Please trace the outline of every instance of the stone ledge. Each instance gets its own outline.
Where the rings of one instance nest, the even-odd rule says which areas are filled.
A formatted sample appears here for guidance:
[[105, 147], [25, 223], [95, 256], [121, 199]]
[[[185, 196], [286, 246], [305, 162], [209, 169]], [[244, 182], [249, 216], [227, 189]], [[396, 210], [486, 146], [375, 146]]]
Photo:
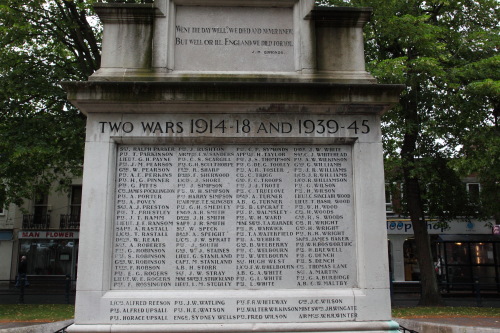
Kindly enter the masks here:
[[147, 23], [152, 23], [155, 17], [164, 17], [164, 14], [152, 3], [147, 4], [127, 3], [95, 3], [93, 6], [96, 12], [103, 23], [126, 23], [137, 24], [142, 22]]
[[259, 332], [263, 333], [272, 332], [326, 332], [349, 333], [361, 331], [368, 333], [397, 333], [399, 325], [393, 321], [369, 321], [363, 322], [336, 322], [314, 323], [284, 323], [228, 324], [206, 324], [200, 325], [192, 324], [158, 325], [82, 325], [76, 324], [71, 326], [66, 330], [71, 333], [124, 332], [134, 333], [139, 332], [158, 333], [162, 332], [175, 333], [184, 333], [198, 331], [202, 325], [203, 332]]
[[358, 84], [339, 84], [324, 82], [274, 82], [242, 81], [209, 81], [133, 82], [112, 82], [89, 81], [85, 82], [62, 82], [63, 87], [68, 93], [68, 99], [84, 113], [95, 112], [126, 112], [131, 113], [180, 112], [181, 104], [185, 104], [183, 112], [193, 112], [197, 108], [202, 112], [242, 112], [279, 112], [284, 109], [286, 112], [343, 114], [347, 113], [364, 114], [382, 114], [398, 101], [400, 93], [404, 87], [400, 85]]
[[304, 19], [314, 21], [318, 26], [341, 27], [363, 27], [370, 19], [373, 9], [369, 7], [358, 8], [354, 7], [315, 7]]

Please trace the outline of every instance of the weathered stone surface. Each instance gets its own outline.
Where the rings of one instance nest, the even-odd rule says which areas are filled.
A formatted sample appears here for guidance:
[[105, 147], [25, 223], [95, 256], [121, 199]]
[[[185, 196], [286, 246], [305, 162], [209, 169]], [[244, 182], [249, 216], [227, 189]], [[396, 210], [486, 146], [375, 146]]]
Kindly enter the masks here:
[[153, 5], [101, 4], [98, 10], [104, 24], [103, 67], [86, 82], [64, 82], [71, 102], [87, 115], [87, 127], [76, 317], [70, 332], [285, 332], [289, 331], [392, 332], [398, 327], [391, 321], [385, 223], [384, 189], [380, 116], [397, 102], [401, 85], [379, 85], [364, 68], [362, 28], [370, 13], [369, 9], [314, 9], [312, 0], [283, 0], [255, 1], [231, 0], [162, 0]]

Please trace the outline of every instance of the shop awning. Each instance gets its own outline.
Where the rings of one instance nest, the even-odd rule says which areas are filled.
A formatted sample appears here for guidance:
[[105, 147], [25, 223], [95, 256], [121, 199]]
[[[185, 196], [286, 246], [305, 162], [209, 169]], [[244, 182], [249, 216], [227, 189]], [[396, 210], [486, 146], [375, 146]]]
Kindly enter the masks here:
[[13, 238], [13, 232], [11, 231], [0, 231], [0, 241], [5, 241], [12, 240]]
[[467, 235], [463, 234], [465, 235], [439, 235], [438, 237], [438, 241], [447, 242], [500, 242], [500, 236], [494, 235]]

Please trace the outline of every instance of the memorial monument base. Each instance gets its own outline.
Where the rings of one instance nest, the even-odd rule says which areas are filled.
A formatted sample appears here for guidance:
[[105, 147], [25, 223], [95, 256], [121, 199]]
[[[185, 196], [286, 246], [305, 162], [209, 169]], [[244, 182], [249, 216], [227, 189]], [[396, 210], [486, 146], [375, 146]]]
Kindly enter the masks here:
[[370, 17], [371, 8], [315, 8], [313, 0], [157, 0], [149, 4], [97, 3], [95, 9], [104, 25], [101, 69], [86, 82], [63, 83], [70, 101], [87, 116], [86, 143], [75, 321], [68, 333], [133, 332], [170, 332], [209, 333], [216, 332], [368, 332], [377, 333], [398, 332], [398, 325], [391, 320], [385, 212], [381, 115], [398, 101], [402, 85], [380, 85], [364, 68], [363, 27]]

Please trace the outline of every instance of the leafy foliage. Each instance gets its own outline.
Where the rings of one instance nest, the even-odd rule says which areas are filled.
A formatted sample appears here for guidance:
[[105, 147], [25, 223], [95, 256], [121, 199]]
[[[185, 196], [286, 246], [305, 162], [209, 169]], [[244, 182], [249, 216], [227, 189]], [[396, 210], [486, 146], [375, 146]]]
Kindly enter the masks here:
[[[410, 152], [412, 159], [400, 162], [412, 164], [412, 175], [427, 186], [426, 194], [429, 200], [424, 199], [425, 206], [436, 208], [427, 211], [431, 216], [445, 218], [451, 215], [471, 215], [473, 210], [464, 200], [467, 194], [461, 189], [456, 188], [457, 170], [462, 177], [475, 172], [485, 184], [498, 184], [498, 141], [499, 129], [498, 124], [500, 92], [499, 20], [500, 16], [498, 2], [489, 0], [483, 1], [458, 0], [448, 1], [406, 1], [359, 0], [355, 1], [321, 1], [325, 5], [372, 7], [374, 11], [373, 18], [366, 28], [366, 54], [369, 70], [382, 83], [399, 83], [407, 86], [399, 105], [385, 116], [383, 124], [386, 156], [388, 160], [401, 158], [405, 134], [415, 134], [415, 149]], [[483, 200], [484, 211], [491, 216], [496, 214], [487, 200]], [[487, 197], [498, 197], [498, 188], [491, 185]], [[440, 188], [434, 185], [436, 181], [450, 183]], [[396, 177], [395, 181], [402, 181], [402, 175], [392, 172]], [[448, 201], [459, 196], [460, 200], [454, 203]], [[433, 200], [446, 195], [448, 200]], [[391, 167], [399, 163], [392, 160]], [[413, 107], [416, 115], [410, 116]], [[477, 147], [488, 147], [484, 151]], [[454, 210], [450, 211], [450, 204], [454, 206]]]
[[[385, 115], [383, 127], [385, 149], [387, 160], [400, 159], [405, 134], [416, 133], [415, 150], [411, 152], [413, 159], [413, 174], [425, 184], [433, 185], [438, 179], [441, 184], [445, 181], [456, 182], [455, 171], [460, 171], [459, 177], [475, 173], [485, 182], [498, 184], [498, 118], [500, 111], [500, 57], [497, 50], [500, 44], [499, 29], [500, 15], [498, 2], [489, 0], [483, 1], [460, 0], [444, 1], [401, 1], [367, 0], [337, 1], [320, 1], [320, 4], [363, 7], [373, 7], [373, 19], [366, 27], [366, 54], [369, 71], [382, 83], [393, 83], [404, 84], [408, 87], [402, 96], [400, 105]], [[470, 207], [456, 203], [455, 215], [470, 215]], [[436, 208], [430, 215], [441, 217], [439, 212], [450, 212], [444, 207], [450, 204], [443, 201], [443, 209]], [[411, 118], [407, 112], [415, 105], [416, 116]], [[454, 194], [464, 198], [463, 190], [456, 190]], [[401, 174], [394, 173], [397, 182], [402, 180]], [[450, 194], [445, 186], [441, 191]], [[477, 147], [488, 147], [485, 151]], [[391, 166], [399, 163], [393, 160]]]
[[[433, 0], [429, 1], [407, 0], [355, 0], [349, 1], [335, 0], [325, 1], [320, 4], [373, 8], [373, 18], [366, 28], [366, 54], [368, 69], [382, 83], [397, 83], [407, 85], [399, 104], [385, 115], [383, 126], [387, 169], [388, 181], [404, 183], [404, 213], [410, 216], [414, 227], [423, 288], [421, 304], [441, 304], [433, 271], [429, 239], [425, 225], [425, 217], [437, 217], [447, 219], [457, 216], [471, 216], [481, 211], [487, 214], [498, 216], [499, 168], [498, 131], [500, 66], [498, 55], [500, 41], [499, 32], [500, 4], [494, 0]], [[482, 199], [483, 210], [470, 204], [460, 178], [473, 173], [477, 174], [484, 186], [483, 193], [494, 200]]]
[[97, 69], [100, 62], [99, 45], [99, 27], [92, 24], [91, 1], [39, 0], [22, 1], [18, 0], [4, 0], [0, 5], [0, 78], [2, 85], [0, 92], [0, 201], [22, 204], [22, 198], [31, 198], [34, 192], [46, 191], [56, 179], [66, 180], [82, 172], [85, 118], [66, 101], [66, 95], [58, 82], [65, 80], [84, 80]]

